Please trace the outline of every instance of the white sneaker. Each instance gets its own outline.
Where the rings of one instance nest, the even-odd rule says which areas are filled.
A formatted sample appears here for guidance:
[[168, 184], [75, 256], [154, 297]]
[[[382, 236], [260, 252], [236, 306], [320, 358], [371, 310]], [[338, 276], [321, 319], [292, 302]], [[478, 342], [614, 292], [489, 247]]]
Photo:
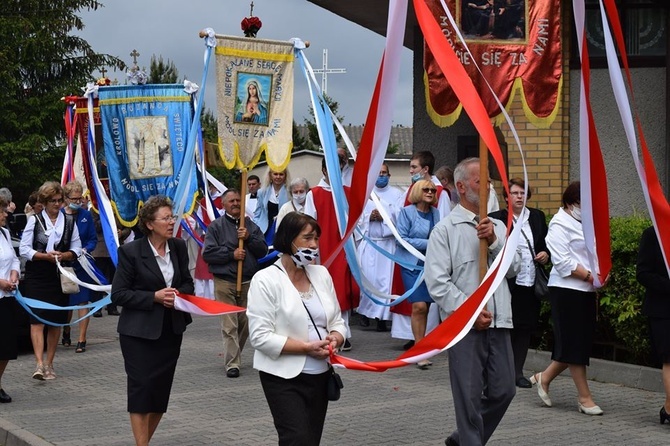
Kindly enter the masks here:
[[56, 379], [56, 375], [55, 373], [52, 365], [47, 365], [45, 366], [44, 367], [44, 379], [47, 380], [51, 380]]

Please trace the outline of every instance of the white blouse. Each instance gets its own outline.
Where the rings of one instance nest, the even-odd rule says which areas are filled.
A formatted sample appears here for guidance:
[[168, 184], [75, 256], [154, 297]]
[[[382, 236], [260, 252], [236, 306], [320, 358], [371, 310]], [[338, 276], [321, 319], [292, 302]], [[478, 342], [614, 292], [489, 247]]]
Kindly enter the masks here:
[[[20, 262], [11, 243], [11, 237], [9, 231], [4, 228], [0, 228], [1, 233], [0, 236], [0, 278], [6, 280], [10, 280], [11, 272], [16, 271], [20, 273]], [[0, 290], [0, 299], [13, 294], [11, 293]]]

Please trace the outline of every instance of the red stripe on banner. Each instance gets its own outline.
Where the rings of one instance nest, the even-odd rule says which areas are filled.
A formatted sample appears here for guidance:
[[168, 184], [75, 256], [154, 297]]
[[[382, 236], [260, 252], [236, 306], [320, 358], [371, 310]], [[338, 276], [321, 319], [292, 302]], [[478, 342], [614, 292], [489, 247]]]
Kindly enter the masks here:
[[246, 308], [227, 304], [218, 301], [192, 295], [177, 293], [180, 298], [191, 303], [207, 313], [216, 314], [242, 312], [246, 311]]
[[590, 67], [587, 40], [584, 35], [582, 49], [582, 74], [584, 81], [584, 91], [586, 102], [589, 133], [589, 171], [591, 179], [591, 192], [592, 214], [594, 229], [596, 254], [598, 259], [598, 272], [600, 283], [604, 283], [611, 269], [611, 246], [609, 212], [609, 204], [606, 171], [592, 110], [590, 92]]
[[639, 178], [650, 195], [650, 215], [663, 252], [667, 270], [670, 274], [670, 231], [662, 231], [659, 222], [670, 222], [670, 206], [663, 191], [652, 156], [648, 148], [635, 102], [634, 92], [623, 33], [617, 7], [614, 0], [604, 0], [605, 7], [623, 65], [632, 100], [638, 134], [642, 151], [645, 178]]

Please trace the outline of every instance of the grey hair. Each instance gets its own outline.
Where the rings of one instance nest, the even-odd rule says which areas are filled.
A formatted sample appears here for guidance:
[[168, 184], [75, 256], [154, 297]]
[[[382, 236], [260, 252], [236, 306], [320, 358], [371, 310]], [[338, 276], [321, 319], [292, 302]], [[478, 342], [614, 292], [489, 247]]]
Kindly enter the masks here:
[[304, 185], [307, 192], [311, 188], [307, 179], [303, 177], [299, 177], [294, 179], [293, 179], [290, 184], [288, 191], [292, 193], [294, 187], [300, 185]]
[[479, 158], [475, 157], [470, 157], [463, 160], [458, 164], [454, 170], [454, 183], [462, 182], [468, 179], [468, 167], [472, 164], [479, 163]]
[[12, 200], [12, 194], [10, 190], [8, 188], [4, 187], [2, 188], [0, 188], [0, 197], [4, 198], [9, 204]]

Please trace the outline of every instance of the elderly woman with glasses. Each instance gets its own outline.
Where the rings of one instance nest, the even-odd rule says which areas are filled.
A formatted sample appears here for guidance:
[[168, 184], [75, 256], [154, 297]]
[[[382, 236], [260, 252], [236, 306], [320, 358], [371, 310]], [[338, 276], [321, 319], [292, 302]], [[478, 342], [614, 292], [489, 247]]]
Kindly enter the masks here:
[[[403, 240], [423, 254], [426, 253], [429, 235], [440, 218], [439, 210], [434, 206], [437, 202], [437, 190], [434, 184], [428, 180], [419, 180], [413, 186], [407, 198], [410, 204], [402, 208], [397, 218], [397, 229]], [[411, 326], [415, 342], [418, 343], [425, 336], [429, 306], [433, 301], [424, 282], [407, 298], [412, 305]], [[419, 276], [420, 270], [401, 266], [401, 274], [405, 290], [411, 289]], [[424, 263], [410, 253], [402, 244], [398, 243], [396, 255], [401, 261], [421, 267]], [[417, 362], [418, 367], [424, 370], [433, 364], [427, 360]]]
[[[45, 183], [38, 189], [38, 201], [44, 205], [44, 209], [28, 220], [21, 239], [19, 251], [21, 256], [27, 259], [25, 270], [25, 277], [20, 291], [27, 297], [58, 306], [65, 307], [69, 302], [69, 296], [62, 292], [57, 262], [73, 262], [81, 252], [81, 241], [74, 217], [60, 212], [64, 199], [63, 189], [58, 182], [50, 181]], [[30, 317], [31, 337], [36, 363], [36, 368], [32, 377], [39, 380], [56, 379], [53, 363], [62, 325], [67, 323], [68, 312], [64, 310], [47, 310], [34, 308]], [[44, 324], [48, 322], [46, 362], [44, 360]]]
[[149, 198], [139, 212], [139, 228], [146, 236], [121, 246], [118, 251], [118, 263], [112, 286], [112, 302], [123, 307], [117, 328], [127, 376], [128, 409], [133, 433], [137, 445], [148, 445], [163, 415], [167, 410], [171, 389], [185, 329], [192, 320], [190, 314], [174, 309], [175, 293], [193, 294], [195, 285], [189, 271], [186, 242], [173, 236], [176, 221], [171, 202], [167, 197], [158, 195]]
[[[77, 181], [70, 181], [63, 188], [65, 199], [65, 205], [61, 211], [67, 216], [73, 216], [80, 235], [82, 250], [85, 253], [93, 251], [97, 244], [97, 236], [94, 222], [92, 214], [83, 206], [83, 186]], [[91, 299], [91, 290], [80, 285], [79, 292], [69, 296], [69, 305], [82, 305], [88, 303]], [[86, 351], [86, 337], [89, 319], [85, 318], [79, 322], [79, 334], [75, 352], [82, 353]], [[78, 278], [84, 282], [91, 282], [92, 280], [77, 261], [74, 265], [75, 272]], [[66, 326], [63, 330], [62, 345], [71, 345], [70, 326]], [[83, 307], [78, 310], [79, 319], [87, 314], [88, 309]], [[72, 311], [68, 311], [68, 322], [70, 322], [72, 315]]]

